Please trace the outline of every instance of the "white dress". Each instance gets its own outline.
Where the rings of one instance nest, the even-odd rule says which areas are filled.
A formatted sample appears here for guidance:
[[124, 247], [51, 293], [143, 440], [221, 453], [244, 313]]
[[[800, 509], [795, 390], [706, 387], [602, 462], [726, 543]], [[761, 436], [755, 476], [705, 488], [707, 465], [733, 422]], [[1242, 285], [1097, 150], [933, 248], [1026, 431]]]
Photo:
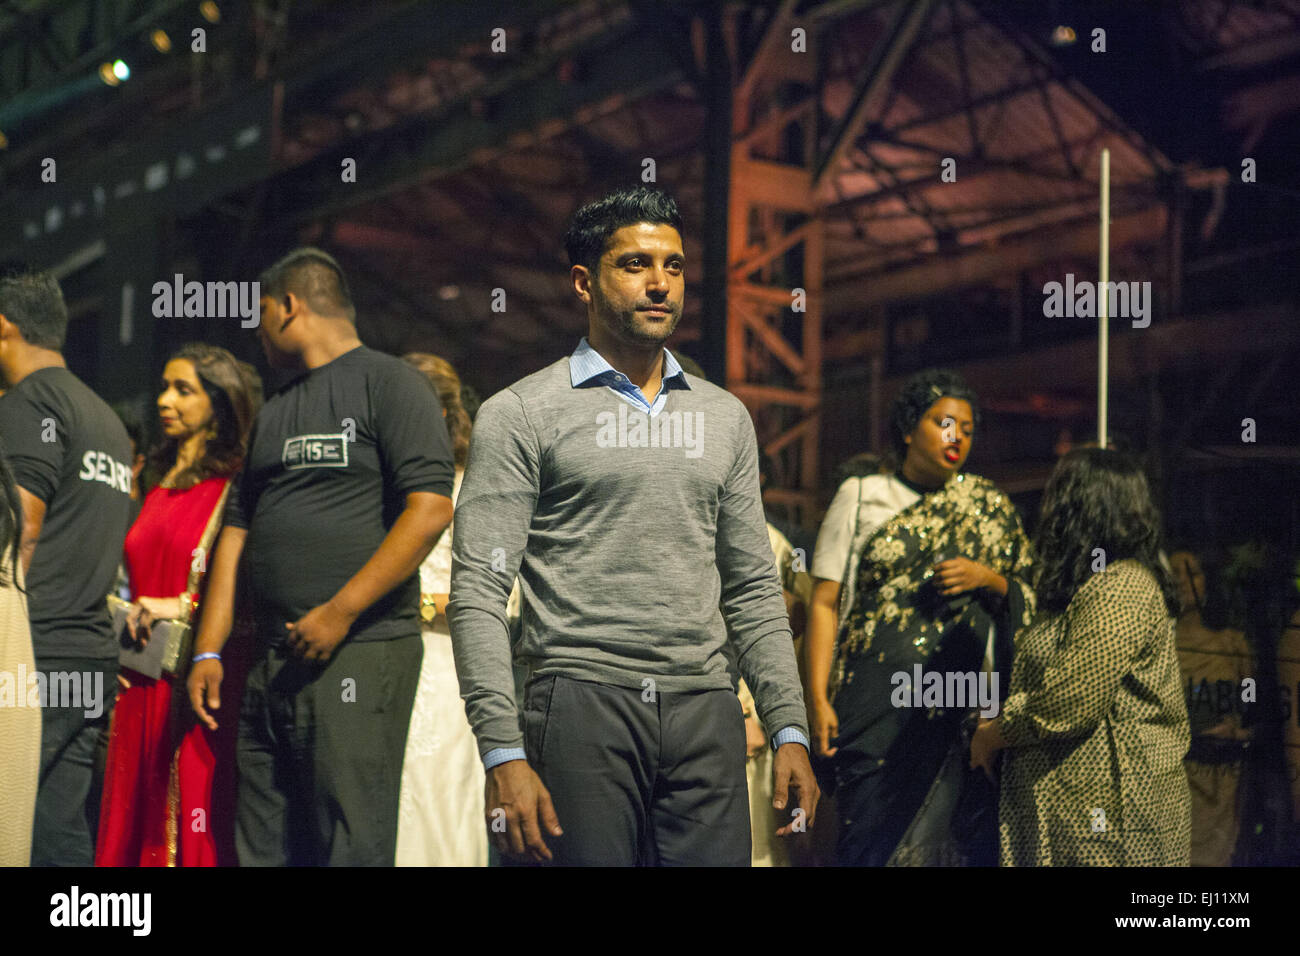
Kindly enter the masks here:
[[[488, 846], [484, 809], [485, 775], [460, 693], [446, 617], [440, 614], [432, 626], [423, 626], [424, 656], [410, 722], [401, 782], [396, 857], [397, 866], [487, 866]], [[450, 523], [420, 568], [421, 592], [447, 594], [450, 588], [452, 527]], [[456, 469], [452, 502], [459, 492], [463, 471]]]

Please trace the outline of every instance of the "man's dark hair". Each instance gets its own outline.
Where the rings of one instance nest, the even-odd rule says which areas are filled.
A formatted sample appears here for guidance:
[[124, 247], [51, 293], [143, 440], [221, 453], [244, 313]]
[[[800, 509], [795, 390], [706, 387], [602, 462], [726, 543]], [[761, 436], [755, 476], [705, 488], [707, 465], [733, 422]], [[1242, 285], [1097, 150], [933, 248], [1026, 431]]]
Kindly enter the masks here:
[[302, 247], [292, 251], [262, 273], [259, 279], [261, 295], [277, 300], [290, 291], [306, 301], [313, 311], [322, 316], [342, 315], [354, 323], [356, 314], [344, 272], [337, 261], [327, 253], [315, 247]]
[[891, 439], [900, 467], [907, 454], [907, 444], [904, 439], [914, 431], [928, 409], [941, 399], [947, 397], [968, 402], [971, 406], [973, 425], [978, 431], [980, 420], [980, 411], [976, 394], [957, 373], [946, 369], [926, 369], [915, 374], [906, 380], [891, 409], [890, 419]]
[[1160, 586], [1169, 615], [1176, 616], [1180, 607], [1174, 580], [1160, 559], [1160, 516], [1152, 500], [1145, 475], [1134, 457], [1110, 449], [1080, 448], [1069, 452], [1059, 460], [1044, 492], [1035, 544], [1039, 572], [1036, 589], [1039, 606], [1052, 614], [1064, 611], [1079, 588], [1094, 574], [1095, 549], [1101, 549], [1107, 566], [1126, 559], [1134, 559], [1149, 570]]
[[68, 320], [68, 314], [61, 288], [53, 276], [43, 272], [24, 272], [0, 278], [0, 312], [19, 329], [25, 342], [33, 346], [61, 352], [64, 345]]
[[643, 186], [620, 190], [582, 207], [575, 213], [564, 239], [564, 244], [571, 265], [582, 265], [594, 273], [612, 234], [620, 228], [645, 222], [669, 225], [682, 234], [682, 220], [675, 200], [662, 190]]

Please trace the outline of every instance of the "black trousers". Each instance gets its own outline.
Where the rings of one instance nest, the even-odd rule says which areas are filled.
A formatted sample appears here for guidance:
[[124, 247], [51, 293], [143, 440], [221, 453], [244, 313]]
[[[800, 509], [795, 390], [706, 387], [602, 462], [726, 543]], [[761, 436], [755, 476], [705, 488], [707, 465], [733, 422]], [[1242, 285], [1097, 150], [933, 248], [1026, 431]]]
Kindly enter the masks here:
[[525, 696], [525, 746], [528, 758], [550, 793], [564, 834], [559, 838], [543, 835], [558, 865], [749, 866], [751, 855], [744, 720], [738, 697], [729, 690], [669, 694], [551, 676], [532, 681]]
[[388, 641], [344, 642], [325, 665], [304, 662], [282, 647], [261, 648], [255, 657], [244, 692], [237, 743], [238, 789], [236, 845], [240, 866], [331, 865], [356, 866], [394, 866], [401, 774], [409, 722], [424, 651], [419, 633]]
[[[40, 774], [34, 821], [31, 862], [33, 866], [93, 866], [103, 779], [103, 755], [117, 689], [118, 661], [111, 659], [96, 659], [43, 657], [36, 660], [37, 670], [46, 675], [47, 699], [42, 701], [42, 728]], [[79, 701], [66, 694], [74, 674], [79, 687]], [[15, 691], [27, 694], [25, 686]]]

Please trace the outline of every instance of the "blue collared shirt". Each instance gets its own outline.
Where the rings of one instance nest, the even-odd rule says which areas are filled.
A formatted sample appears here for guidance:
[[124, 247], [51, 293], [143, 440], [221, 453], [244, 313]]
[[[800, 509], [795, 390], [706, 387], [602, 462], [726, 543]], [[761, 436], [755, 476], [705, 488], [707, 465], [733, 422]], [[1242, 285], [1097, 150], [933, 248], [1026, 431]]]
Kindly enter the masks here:
[[[639, 388], [624, 375], [616, 370], [592, 347], [584, 335], [570, 358], [570, 380], [573, 388], [606, 386], [621, 398], [652, 417], [659, 413], [666, 402], [668, 390], [674, 388], [690, 388], [683, 369], [670, 351], [664, 348], [664, 366], [661, 387], [653, 401], [647, 402]], [[486, 770], [505, 762], [526, 759], [525, 750], [518, 748], [496, 748], [483, 755], [483, 762]], [[789, 725], [771, 736], [771, 744], [774, 750], [787, 743], [800, 743], [811, 753], [809, 739], [796, 727]]]
[[667, 390], [675, 388], [690, 388], [682, 368], [670, 351], [664, 348], [664, 366], [661, 387], [653, 401], [647, 402], [640, 389], [623, 374], [614, 369], [590, 344], [585, 335], [570, 357], [570, 380], [574, 388], [605, 386], [638, 409], [653, 417], [661, 411], [667, 399]]

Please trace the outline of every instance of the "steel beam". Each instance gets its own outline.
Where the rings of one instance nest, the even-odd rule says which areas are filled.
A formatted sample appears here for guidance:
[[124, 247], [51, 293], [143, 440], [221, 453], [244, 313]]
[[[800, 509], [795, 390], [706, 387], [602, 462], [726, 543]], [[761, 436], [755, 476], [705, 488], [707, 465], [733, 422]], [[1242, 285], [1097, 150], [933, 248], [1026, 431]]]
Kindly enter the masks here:
[[[934, 259], [891, 272], [859, 274], [859, 282], [839, 281], [826, 298], [827, 314], [834, 315], [861, 310], [870, 305], [924, 297], [1006, 276], [1054, 259], [1095, 255], [1096, 225], [1092, 222], [1084, 222], [1064, 230], [1055, 227], [1049, 236], [1037, 233], [1002, 242], [996, 247], [985, 245], [957, 254]], [[1112, 245], [1116, 247], [1162, 240], [1165, 234], [1167, 216], [1164, 206], [1154, 206], [1129, 215], [1115, 217], [1111, 229]]]
[[878, 116], [881, 98], [888, 90], [892, 79], [931, 12], [934, 0], [916, 0], [910, 3], [900, 3], [885, 38], [874, 49], [865, 76], [847, 116], [835, 134], [829, 151], [817, 164], [814, 174], [812, 188], [814, 194], [821, 193], [831, 177], [837, 173], [840, 162], [864, 130], [870, 117]]
[[[421, 183], [425, 183], [472, 166], [483, 165], [500, 155], [538, 144], [681, 81], [683, 75], [676, 64], [666, 67], [666, 38], [647, 35], [642, 28], [601, 38], [599, 47], [574, 55], [584, 61], [581, 79], [567, 80], [556, 71], [533, 77], [529, 67], [520, 68], [517, 85], [507, 84], [486, 104], [467, 98], [436, 116], [423, 116], [340, 144], [307, 163], [282, 173], [273, 180], [272, 200], [279, 212], [298, 224], [328, 216]], [[339, 172], [343, 158], [357, 159], [358, 183], [340, 187]]]

